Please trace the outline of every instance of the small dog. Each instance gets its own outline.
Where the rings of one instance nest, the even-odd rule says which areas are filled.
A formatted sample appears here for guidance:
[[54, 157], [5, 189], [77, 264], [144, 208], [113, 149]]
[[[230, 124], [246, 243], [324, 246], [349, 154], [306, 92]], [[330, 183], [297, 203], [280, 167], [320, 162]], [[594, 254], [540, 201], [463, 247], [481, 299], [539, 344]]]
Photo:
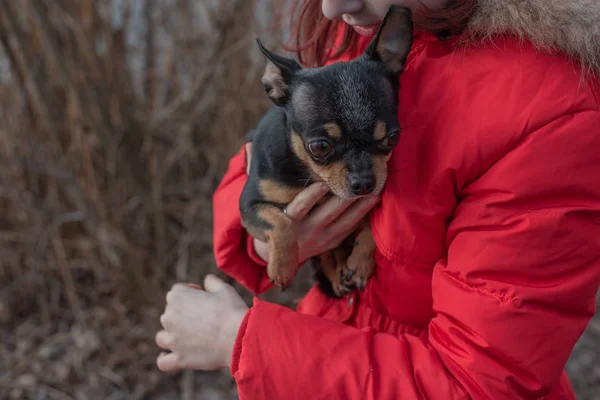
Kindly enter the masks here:
[[[267, 269], [269, 278], [283, 289], [287, 288], [299, 263], [297, 241], [292, 221], [284, 212], [286, 205], [309, 184], [320, 181], [327, 183], [332, 194], [344, 199], [378, 195], [383, 189], [387, 176], [387, 159], [399, 140], [400, 126], [397, 118], [399, 78], [412, 45], [413, 35], [412, 15], [410, 9], [393, 5], [387, 13], [375, 37], [361, 56], [349, 62], [338, 62], [325, 67], [304, 69], [295, 61], [267, 50], [257, 38], [258, 46], [267, 59], [267, 66], [261, 80], [269, 97], [274, 104], [249, 135], [248, 140], [253, 142], [249, 176], [240, 199], [241, 222], [251, 236], [268, 243], [271, 251]], [[317, 271], [316, 278], [323, 292], [334, 298], [343, 297], [355, 289], [363, 289], [373, 272], [375, 245], [368, 218], [364, 218], [353, 234], [337, 248], [312, 258]]]

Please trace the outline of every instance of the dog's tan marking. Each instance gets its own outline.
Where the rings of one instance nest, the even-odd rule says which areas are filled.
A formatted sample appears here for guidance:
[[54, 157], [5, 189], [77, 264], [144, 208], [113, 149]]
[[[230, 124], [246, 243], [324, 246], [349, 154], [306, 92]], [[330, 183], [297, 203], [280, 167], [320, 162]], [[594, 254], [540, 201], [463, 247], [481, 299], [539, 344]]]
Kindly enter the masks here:
[[267, 267], [267, 274], [272, 281], [283, 289], [287, 288], [296, 271], [298, 262], [298, 247], [297, 240], [292, 220], [285, 215], [281, 209], [271, 205], [260, 205], [257, 211], [258, 217], [269, 224], [272, 228], [262, 231], [250, 228], [249, 232], [251, 235], [267, 242], [270, 248], [269, 261]]
[[383, 139], [386, 136], [387, 132], [387, 128], [386, 123], [382, 121], [378, 121], [375, 126], [374, 133], [374, 139], [378, 141]]
[[[363, 289], [372, 275], [375, 267], [374, 254], [376, 249], [376, 245], [372, 233], [368, 217], [364, 217], [358, 227], [353, 250], [346, 262], [346, 270], [355, 271], [350, 280], [355, 284], [358, 289]], [[344, 272], [342, 272], [341, 277], [348, 275]]]
[[351, 192], [348, 187], [347, 170], [345, 164], [341, 161], [332, 163], [326, 166], [315, 163], [305, 149], [304, 145], [300, 136], [292, 132], [291, 139], [292, 149], [299, 159], [305, 163], [309, 167], [313, 180], [318, 181], [323, 181], [328, 184], [334, 194], [343, 198], [347, 198]]
[[287, 204], [293, 200], [300, 192], [303, 188], [295, 188], [287, 186], [279, 182], [273, 180], [265, 179], [261, 179], [259, 182], [259, 189], [262, 195], [266, 200], [282, 204]]
[[329, 137], [334, 139], [338, 139], [342, 137], [342, 131], [340, 127], [337, 123], [333, 122], [331, 122], [324, 125], [325, 129]]
[[355, 236], [354, 247], [348, 247], [343, 245], [319, 255], [319, 268], [326, 278], [330, 281], [332, 289], [336, 296], [342, 297], [357, 289], [361, 290], [365, 288], [368, 281], [372, 276], [375, 266], [374, 254], [376, 247], [370, 226], [368, 217], [364, 217], [359, 224], [354, 232]]
[[372, 159], [373, 163], [373, 173], [376, 179], [376, 185], [375, 189], [372, 194], [377, 195], [381, 192], [385, 184], [388, 175], [387, 170], [387, 163], [390, 157], [391, 153], [387, 155], [373, 155]]
[[330, 282], [333, 291], [336, 296], [342, 297], [350, 293], [351, 288], [345, 286], [342, 277], [343, 268], [348, 257], [349, 253], [348, 249], [341, 246], [340, 247], [333, 249], [319, 255], [319, 269]]
[[268, 60], [265, 70], [261, 79], [261, 82], [265, 87], [269, 88], [268, 96], [273, 99], [280, 99], [284, 96], [287, 86], [282, 75], [280, 70], [275, 64]]
[[347, 248], [341, 245], [333, 250], [336, 263], [335, 279], [331, 281], [333, 290], [338, 296], [342, 297], [350, 292], [355, 289], [352, 281], [345, 279], [348, 270], [347, 266], [347, 262], [352, 250], [352, 247]]

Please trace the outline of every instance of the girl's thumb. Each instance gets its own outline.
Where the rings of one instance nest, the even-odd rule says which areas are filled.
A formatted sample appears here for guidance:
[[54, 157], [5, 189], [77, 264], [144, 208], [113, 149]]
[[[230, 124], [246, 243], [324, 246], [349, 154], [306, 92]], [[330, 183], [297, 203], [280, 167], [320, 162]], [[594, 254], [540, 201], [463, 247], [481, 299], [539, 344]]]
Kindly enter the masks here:
[[206, 291], [211, 292], [215, 292], [220, 291], [226, 289], [229, 285], [215, 275], [210, 274], [208, 275], [207, 275], [204, 281], [204, 287]]

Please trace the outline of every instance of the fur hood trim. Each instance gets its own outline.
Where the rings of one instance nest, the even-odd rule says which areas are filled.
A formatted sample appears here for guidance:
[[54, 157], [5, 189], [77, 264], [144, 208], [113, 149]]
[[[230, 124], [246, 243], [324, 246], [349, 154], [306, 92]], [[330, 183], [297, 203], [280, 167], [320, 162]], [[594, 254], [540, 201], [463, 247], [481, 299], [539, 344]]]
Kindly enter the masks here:
[[549, 51], [562, 51], [579, 62], [584, 69], [600, 74], [600, 0], [479, 0], [468, 26], [468, 32], [488, 39], [497, 34], [513, 33], [521, 38], [531, 41], [537, 48]]

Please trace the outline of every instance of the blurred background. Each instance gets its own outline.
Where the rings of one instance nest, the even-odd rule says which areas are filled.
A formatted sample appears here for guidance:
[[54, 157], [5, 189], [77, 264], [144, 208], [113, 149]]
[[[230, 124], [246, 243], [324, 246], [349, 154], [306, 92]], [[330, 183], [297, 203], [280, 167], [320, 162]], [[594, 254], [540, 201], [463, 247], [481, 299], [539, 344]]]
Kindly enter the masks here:
[[[237, 399], [234, 382], [228, 371], [164, 374], [154, 366], [159, 351], [154, 342], [166, 292], [175, 281], [201, 282], [206, 273], [217, 273], [212, 252], [212, 220], [211, 197], [233, 154], [239, 150], [244, 136], [269, 105], [260, 82], [264, 62], [253, 41], [258, 34], [271, 49], [287, 37], [288, 24], [273, 22], [288, 12], [285, 1], [263, 0], [0, 0], [0, 399]], [[576, 347], [568, 367], [580, 399], [600, 399], [600, 322], [594, 320]], [[292, 308], [311, 282], [305, 268], [287, 293], [269, 292], [261, 297]], [[247, 301], [252, 297], [236, 284]]]

